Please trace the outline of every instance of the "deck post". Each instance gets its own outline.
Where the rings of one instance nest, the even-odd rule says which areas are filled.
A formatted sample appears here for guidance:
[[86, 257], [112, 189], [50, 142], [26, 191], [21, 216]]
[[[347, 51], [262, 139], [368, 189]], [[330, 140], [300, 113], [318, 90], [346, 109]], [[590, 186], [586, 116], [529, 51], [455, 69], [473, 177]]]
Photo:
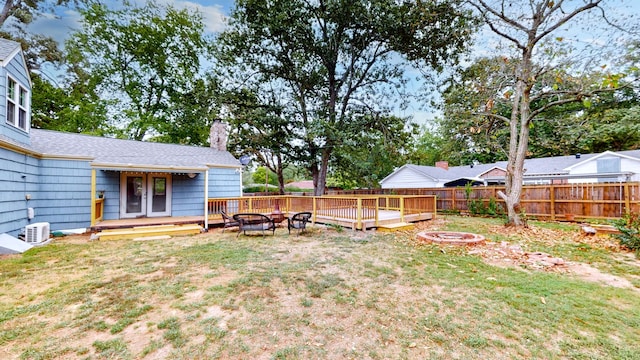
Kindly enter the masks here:
[[358, 197], [357, 200], [357, 211], [356, 218], [357, 216], [356, 229], [362, 230], [362, 198]]
[[316, 203], [317, 197], [315, 196], [314, 195], [312, 199], [313, 217], [313, 221], [314, 225], [316, 223], [317, 215], [317, 201]]
[[95, 210], [96, 202], [96, 171], [93, 167], [91, 170], [91, 198], [90, 196], [91, 202], [91, 227], [95, 226], [96, 222], [96, 208]]
[[402, 196], [399, 198], [400, 202], [400, 222], [403, 223], [404, 223], [404, 201], [405, 197], [403, 196]]

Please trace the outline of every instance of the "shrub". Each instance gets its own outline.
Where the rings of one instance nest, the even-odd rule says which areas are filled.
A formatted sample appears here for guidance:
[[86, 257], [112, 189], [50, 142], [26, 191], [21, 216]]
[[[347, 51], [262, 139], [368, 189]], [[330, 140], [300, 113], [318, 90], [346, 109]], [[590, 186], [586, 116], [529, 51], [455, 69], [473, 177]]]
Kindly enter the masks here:
[[633, 212], [625, 214], [621, 219], [613, 220], [613, 224], [620, 233], [618, 234], [613, 234], [613, 236], [619, 240], [620, 244], [636, 252], [636, 256], [640, 255], [640, 213]]

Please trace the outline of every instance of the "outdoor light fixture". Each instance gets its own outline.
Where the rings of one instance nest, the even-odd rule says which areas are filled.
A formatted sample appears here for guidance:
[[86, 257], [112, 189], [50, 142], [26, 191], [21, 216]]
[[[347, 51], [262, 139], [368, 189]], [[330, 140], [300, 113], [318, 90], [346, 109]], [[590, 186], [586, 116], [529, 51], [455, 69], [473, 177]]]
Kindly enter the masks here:
[[197, 173], [188, 173], [187, 176], [191, 179], [195, 178], [197, 175]]

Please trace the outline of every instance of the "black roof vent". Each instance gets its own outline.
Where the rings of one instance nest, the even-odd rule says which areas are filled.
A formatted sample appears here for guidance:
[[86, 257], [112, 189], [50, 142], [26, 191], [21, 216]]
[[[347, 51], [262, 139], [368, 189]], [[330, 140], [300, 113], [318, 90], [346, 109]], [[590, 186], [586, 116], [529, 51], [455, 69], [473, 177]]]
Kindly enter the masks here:
[[580, 153], [576, 153], [575, 156], [576, 159], [580, 159], [581, 158], [581, 154]]

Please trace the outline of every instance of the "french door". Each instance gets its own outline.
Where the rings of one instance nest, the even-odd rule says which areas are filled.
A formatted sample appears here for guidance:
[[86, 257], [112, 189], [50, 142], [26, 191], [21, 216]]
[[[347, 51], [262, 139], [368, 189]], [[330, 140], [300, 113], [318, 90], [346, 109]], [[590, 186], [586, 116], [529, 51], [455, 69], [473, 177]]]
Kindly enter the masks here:
[[121, 177], [120, 194], [120, 218], [150, 217], [171, 216], [171, 174], [149, 173], [122, 173]]

